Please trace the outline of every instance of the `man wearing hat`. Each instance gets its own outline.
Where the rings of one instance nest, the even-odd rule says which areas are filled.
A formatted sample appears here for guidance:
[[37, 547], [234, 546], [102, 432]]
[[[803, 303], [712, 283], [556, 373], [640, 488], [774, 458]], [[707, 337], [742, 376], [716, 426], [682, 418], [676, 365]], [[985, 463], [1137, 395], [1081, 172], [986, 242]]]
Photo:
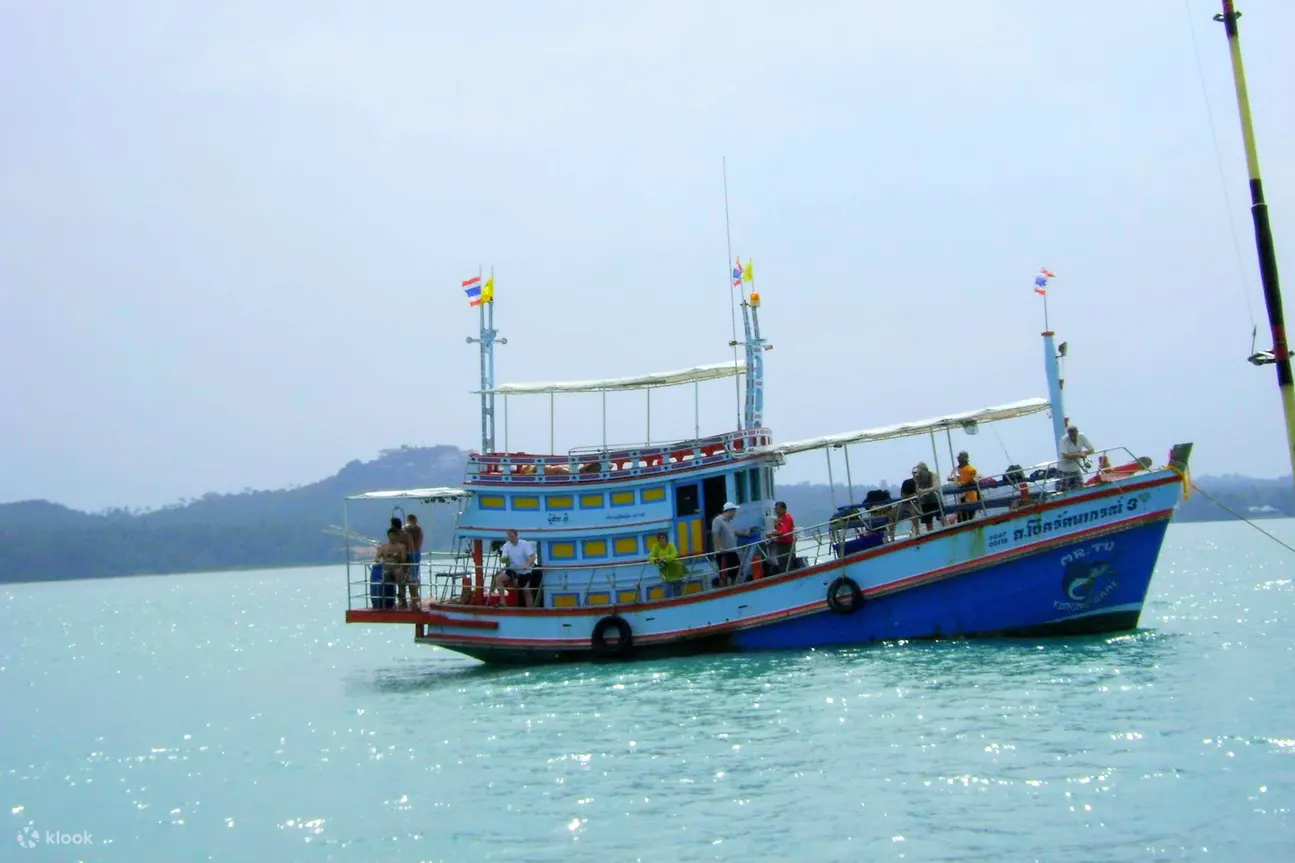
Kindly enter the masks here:
[[737, 542], [736, 535], [731, 523], [737, 512], [737, 506], [731, 502], [725, 502], [721, 512], [712, 520], [712, 532], [713, 548], [719, 570], [718, 586], [723, 587], [736, 582], [740, 569], [740, 560], [737, 553]]
[[1061, 475], [1057, 485], [1057, 491], [1065, 491], [1080, 488], [1087, 457], [1094, 452], [1093, 444], [1073, 425], [1069, 425], [1066, 434], [1060, 439], [1058, 449], [1060, 456], [1058, 468]]

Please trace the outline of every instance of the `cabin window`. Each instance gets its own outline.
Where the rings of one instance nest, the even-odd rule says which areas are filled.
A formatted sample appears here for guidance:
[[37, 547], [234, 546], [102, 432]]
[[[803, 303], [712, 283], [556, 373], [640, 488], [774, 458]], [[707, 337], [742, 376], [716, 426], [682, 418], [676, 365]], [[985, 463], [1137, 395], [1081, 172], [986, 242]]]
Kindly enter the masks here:
[[614, 507], [631, 506], [635, 504], [635, 493], [632, 491], [621, 491], [611, 493], [611, 505]]
[[631, 536], [627, 537], [618, 537], [613, 540], [613, 552], [614, 556], [631, 556], [639, 553], [639, 541], [637, 536]]
[[746, 503], [748, 499], [747, 492], [747, 476], [746, 471], [739, 471], [734, 474], [736, 490], [735, 491], [735, 502], [739, 505]]
[[770, 498], [776, 497], [775, 496], [774, 476], [772, 468], [765, 468], [765, 485], [766, 495]]
[[575, 560], [576, 552], [575, 542], [567, 542], [553, 542], [549, 543], [549, 557], [553, 560]]
[[761, 488], [761, 477], [762, 471], [759, 467], [749, 470], [750, 478], [750, 488], [751, 500], [756, 501], [762, 500], [763, 496]]
[[605, 504], [603, 494], [599, 493], [593, 493], [591, 494], [581, 494], [579, 501], [581, 509], [594, 509], [603, 508]]
[[550, 495], [545, 498], [545, 506], [548, 511], [559, 511], [572, 510], [574, 507], [574, 498], [570, 495]]
[[666, 492], [664, 487], [644, 488], [640, 494], [641, 502], [645, 504], [656, 503], [660, 503], [666, 501]]
[[607, 556], [607, 544], [606, 540], [600, 539], [583, 540], [583, 556], [586, 558], [602, 558]]
[[696, 484], [676, 486], [675, 493], [676, 517], [684, 518], [696, 515], [701, 511], [699, 488]]

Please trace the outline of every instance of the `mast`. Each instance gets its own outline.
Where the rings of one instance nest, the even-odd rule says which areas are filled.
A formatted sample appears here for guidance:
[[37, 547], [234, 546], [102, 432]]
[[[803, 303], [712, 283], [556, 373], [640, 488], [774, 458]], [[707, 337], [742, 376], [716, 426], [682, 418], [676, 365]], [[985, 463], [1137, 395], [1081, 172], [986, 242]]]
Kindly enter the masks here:
[[755, 427], [756, 418], [755, 402], [754, 347], [751, 320], [751, 309], [748, 302], [744, 296], [741, 303], [743, 321], [745, 374], [746, 381], [742, 428], [748, 430]]
[[751, 332], [747, 340], [747, 372], [746, 385], [748, 393], [747, 399], [750, 406], [748, 421], [751, 429], [760, 428], [763, 424], [763, 354], [766, 349], [765, 341], [761, 336], [758, 313], [760, 302], [760, 295], [753, 290], [750, 294], [747, 302], [750, 306]]
[[1059, 352], [1054, 342], [1054, 333], [1048, 329], [1042, 333], [1044, 349], [1045, 371], [1048, 385], [1053, 433], [1053, 444], [1057, 460], [1060, 461], [1060, 442], [1066, 432], [1066, 421], [1063, 398], [1063, 382], [1060, 376], [1059, 359], [1063, 354]]
[[465, 288], [475, 284], [478, 292], [479, 337], [466, 337], [467, 344], [478, 343], [480, 352], [481, 436], [481, 453], [486, 454], [495, 452], [495, 437], [494, 350], [495, 343], [507, 344], [506, 338], [499, 338], [493, 322], [493, 300], [494, 278], [492, 266], [490, 279], [482, 287], [480, 268], [477, 278], [463, 281]]
[[1237, 21], [1242, 14], [1235, 9], [1234, 0], [1222, 0], [1222, 14], [1214, 15], [1214, 20], [1223, 22], [1228, 42], [1242, 130], [1252, 204], [1251, 208], [1263, 290], [1273, 341], [1272, 352], [1260, 352], [1251, 356], [1250, 361], [1256, 365], [1275, 364], [1287, 433], [1288, 453], [1295, 477], [1295, 387], [1285, 330], [1277, 264], [1266, 203], [1264, 197], [1238, 32]]

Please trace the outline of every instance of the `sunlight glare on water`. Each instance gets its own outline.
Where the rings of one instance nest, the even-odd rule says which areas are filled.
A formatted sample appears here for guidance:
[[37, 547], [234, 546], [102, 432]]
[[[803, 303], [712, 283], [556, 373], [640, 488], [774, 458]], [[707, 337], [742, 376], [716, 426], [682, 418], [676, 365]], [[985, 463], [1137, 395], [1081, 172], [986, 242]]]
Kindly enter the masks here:
[[[1057, 640], [918, 643], [628, 663], [495, 670], [449, 652], [414, 645], [408, 628], [342, 624], [343, 577], [337, 567], [6, 586], [0, 596], [0, 803], [10, 815], [0, 859], [70, 859], [8, 843], [25, 828], [91, 835], [76, 859], [116, 861], [221, 860], [746, 860], [785, 856], [809, 860], [1066, 860], [1295, 859], [1290, 813], [1295, 785], [1295, 698], [1283, 683], [1292, 658], [1292, 558], [1244, 524], [1172, 526], [1139, 632], [1114, 636]], [[1268, 523], [1285, 540], [1295, 539], [1295, 522]]]

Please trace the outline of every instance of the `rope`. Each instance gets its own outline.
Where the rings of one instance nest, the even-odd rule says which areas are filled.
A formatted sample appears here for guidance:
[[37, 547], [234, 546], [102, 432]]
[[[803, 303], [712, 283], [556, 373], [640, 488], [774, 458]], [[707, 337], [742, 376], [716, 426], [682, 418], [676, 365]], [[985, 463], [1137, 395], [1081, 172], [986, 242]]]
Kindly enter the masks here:
[[1191, 484], [1193, 488], [1206, 498], [1235, 517], [1251, 526], [1280, 546], [1295, 554], [1295, 548], [1279, 539], [1272, 534], [1260, 527], [1250, 519], [1237, 512], [1212, 496], [1198, 486]]
[[1227, 216], [1227, 220], [1231, 231], [1240, 279], [1240, 288], [1243, 295], [1253, 330], [1257, 330], [1257, 325], [1250, 297], [1250, 291], [1240, 242], [1232, 215], [1232, 207], [1226, 179], [1225, 171], [1209, 97], [1207, 84], [1192, 18], [1190, 0], [1184, 0], [1184, 7], [1187, 17], [1203, 100], [1205, 105]]

